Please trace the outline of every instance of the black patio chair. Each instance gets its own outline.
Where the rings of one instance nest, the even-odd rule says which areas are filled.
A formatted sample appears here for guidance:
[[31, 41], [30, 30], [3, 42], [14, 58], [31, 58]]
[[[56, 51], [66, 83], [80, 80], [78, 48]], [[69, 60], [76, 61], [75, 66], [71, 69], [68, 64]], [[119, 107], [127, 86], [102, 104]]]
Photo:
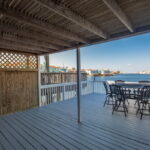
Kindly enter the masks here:
[[[134, 90], [134, 99], [136, 99], [135, 104], [134, 105], [138, 104], [138, 98], [140, 95], [141, 89], [138, 89]], [[147, 84], [145, 83], [150, 83], [150, 81], [145, 80], [141, 81], [137, 81], [142, 84], [142, 83], [145, 84], [143, 83]]]
[[115, 103], [113, 104], [112, 113], [113, 115], [114, 111], [123, 112], [124, 112], [125, 118], [127, 116], [128, 110], [126, 103], [128, 99], [128, 89], [124, 88], [120, 86], [115, 85], [114, 88], [115, 88], [114, 92], [115, 90], [115, 95], [116, 95], [115, 99]]
[[[140, 91], [140, 95], [139, 95], [138, 99], [137, 103], [138, 101], [138, 108], [136, 114], [138, 114], [140, 112], [141, 117], [139, 118], [142, 119], [143, 115], [150, 115], [150, 90], [150, 86], [144, 86]], [[148, 111], [149, 113], [145, 113], [145, 111]]]
[[138, 104], [138, 101], [141, 95], [141, 88], [137, 88], [139, 89], [134, 89], [133, 94], [133, 99], [135, 99], [135, 101], [134, 105]]
[[111, 84], [110, 86], [106, 81], [103, 81], [103, 83], [106, 93], [106, 98], [103, 106], [105, 107], [105, 105], [113, 105], [114, 99], [114, 94], [111, 88]]

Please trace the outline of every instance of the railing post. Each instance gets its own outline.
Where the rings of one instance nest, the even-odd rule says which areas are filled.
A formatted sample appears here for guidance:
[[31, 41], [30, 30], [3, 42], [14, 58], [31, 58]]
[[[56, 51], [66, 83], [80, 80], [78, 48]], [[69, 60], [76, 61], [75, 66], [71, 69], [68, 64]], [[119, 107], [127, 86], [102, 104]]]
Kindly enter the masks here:
[[82, 122], [81, 121], [80, 116], [81, 118], [80, 113], [80, 107], [81, 93], [81, 74], [80, 70], [81, 66], [80, 61], [80, 48], [77, 47], [76, 51], [77, 65], [77, 109], [78, 123]]
[[40, 65], [40, 56], [38, 56], [38, 94], [39, 102], [39, 106], [41, 106], [41, 78]]

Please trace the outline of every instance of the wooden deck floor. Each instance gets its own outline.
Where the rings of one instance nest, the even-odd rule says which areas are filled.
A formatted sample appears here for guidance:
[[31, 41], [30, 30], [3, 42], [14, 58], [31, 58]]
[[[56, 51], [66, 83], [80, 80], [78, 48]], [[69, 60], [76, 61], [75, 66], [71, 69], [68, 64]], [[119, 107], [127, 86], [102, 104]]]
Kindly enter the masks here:
[[93, 95], [82, 96], [81, 108], [82, 122], [80, 125], [76, 121], [76, 101], [75, 99], [57, 103], [46, 106], [39, 108], [33, 109], [23, 112], [19, 112], [11, 115], [1, 116], [0, 119], [0, 150], [65, 150], [80, 150], [87, 150], [89, 149], [98, 150], [150, 150], [150, 116], [144, 116], [143, 120], [140, 120], [140, 117], [135, 115], [132, 108], [127, 118], [125, 118], [123, 114], [116, 112], [113, 116], [111, 113], [111, 106], [103, 107], [104, 96], [102, 95], [95, 94]]

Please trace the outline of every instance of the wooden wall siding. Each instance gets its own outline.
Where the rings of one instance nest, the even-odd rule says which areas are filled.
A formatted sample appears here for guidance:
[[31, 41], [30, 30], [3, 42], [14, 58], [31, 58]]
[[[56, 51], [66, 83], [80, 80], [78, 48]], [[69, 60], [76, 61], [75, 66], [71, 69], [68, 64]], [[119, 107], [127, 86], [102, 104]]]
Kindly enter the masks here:
[[0, 71], [0, 115], [10, 113], [27, 109], [38, 106], [38, 72], [36, 71]]

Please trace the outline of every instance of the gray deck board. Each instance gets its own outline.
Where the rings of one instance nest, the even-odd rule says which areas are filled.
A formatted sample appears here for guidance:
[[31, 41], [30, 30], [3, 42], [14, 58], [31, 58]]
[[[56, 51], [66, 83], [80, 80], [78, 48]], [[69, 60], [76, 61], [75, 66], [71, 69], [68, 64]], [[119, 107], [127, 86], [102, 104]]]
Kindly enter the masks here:
[[117, 112], [113, 115], [111, 113], [111, 106], [103, 107], [104, 95], [93, 94], [91, 95], [83, 96], [81, 103], [81, 117], [82, 123], [80, 124], [77, 123], [76, 104], [76, 100], [74, 99], [52, 104], [39, 108], [29, 110], [22, 112], [18, 112], [10, 115], [0, 116], [0, 150], [150, 150], [150, 116], [144, 116], [142, 121], [139, 116], [135, 116], [135, 109], [131, 102], [128, 116], [124, 118], [124, 114]]

